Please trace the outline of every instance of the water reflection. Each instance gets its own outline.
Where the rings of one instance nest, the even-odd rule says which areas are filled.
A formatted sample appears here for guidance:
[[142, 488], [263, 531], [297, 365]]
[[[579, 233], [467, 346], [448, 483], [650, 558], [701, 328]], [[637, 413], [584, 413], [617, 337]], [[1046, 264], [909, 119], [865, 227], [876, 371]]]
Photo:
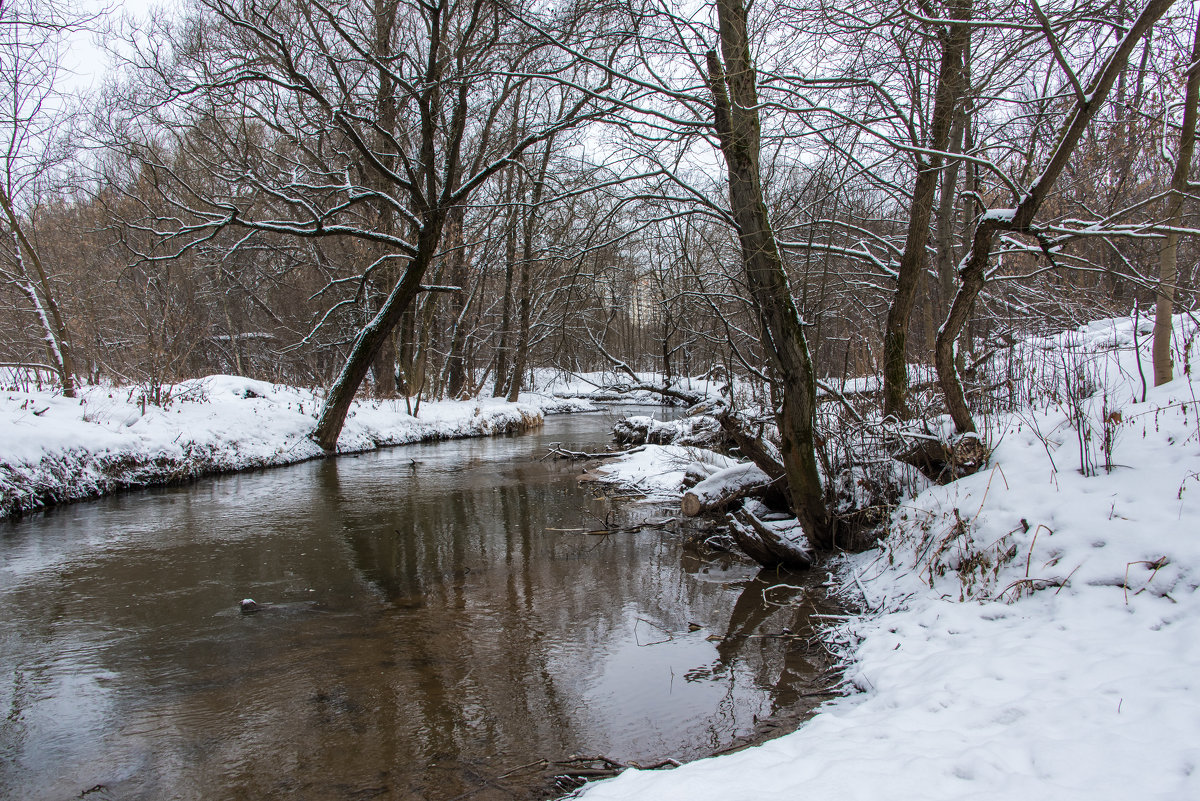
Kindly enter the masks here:
[[[795, 650], [795, 637], [764, 636], [807, 626], [798, 594], [761, 596], [772, 580], [735, 561], [713, 561], [682, 551], [680, 535], [656, 530], [597, 537], [561, 529], [592, 528], [610, 509], [594, 487], [576, 483], [577, 465], [537, 461], [549, 440], [602, 443], [609, 422], [596, 417], [554, 418], [535, 436], [415, 446], [71, 506], [0, 529], [0, 797], [171, 798], [529, 798], [545, 786], [545, 777], [511, 770], [538, 759], [593, 752], [624, 761], [698, 757], [752, 731], [756, 721], [790, 702], [820, 666]], [[254, 616], [239, 615], [235, 603], [245, 596], [272, 605]]]

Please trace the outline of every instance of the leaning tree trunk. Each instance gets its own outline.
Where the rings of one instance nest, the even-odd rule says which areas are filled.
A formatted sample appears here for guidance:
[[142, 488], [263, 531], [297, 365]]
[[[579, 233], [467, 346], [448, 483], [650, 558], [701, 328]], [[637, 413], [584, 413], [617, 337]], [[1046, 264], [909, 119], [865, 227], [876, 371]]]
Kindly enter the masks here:
[[374, 316], [357, 336], [345, 365], [331, 389], [320, 414], [313, 437], [325, 451], [334, 451], [345, 420], [354, 397], [373, 362], [403, 315], [411, 306], [421, 287], [421, 280], [438, 246], [444, 217], [444, 213], [427, 219], [419, 234], [416, 253], [405, 269], [403, 275]]
[[908, 417], [907, 392], [908, 387], [906, 347], [912, 311], [919, 283], [927, 270], [930, 223], [937, 187], [943, 164], [942, 154], [949, 146], [955, 108], [963, 92], [963, 59], [970, 36], [970, 26], [965, 22], [970, 16], [970, 0], [957, 0], [949, 10], [953, 22], [944, 30], [938, 32], [942, 51], [936, 86], [928, 154], [917, 155], [918, 169], [913, 194], [905, 245], [898, 268], [896, 291], [887, 317], [883, 345], [883, 414], [900, 419]]
[[1123, 70], [1133, 49], [1141, 38], [1173, 4], [1173, 0], [1151, 0], [1084, 92], [1077, 96], [1064, 128], [1059, 132], [1055, 148], [1042, 172], [1020, 197], [1017, 207], [985, 216], [976, 227], [971, 247], [960, 269], [961, 285], [936, 341], [935, 358], [938, 377], [948, 410], [957, 432], [973, 434], [976, 430], [955, 362], [955, 344], [967, 321], [971, 308], [986, 283], [986, 270], [996, 236], [1003, 231], [1032, 233], [1035, 214], [1049, 195], [1092, 119], [1105, 102], [1118, 74]]
[[759, 169], [760, 133], [756, 79], [751, 60], [747, 30], [747, 13], [742, 0], [718, 0], [719, 33], [724, 66], [714, 50], [707, 53], [710, 88], [714, 99], [715, 127], [728, 170], [730, 202], [740, 241], [743, 267], [759, 322], [761, 340], [780, 385], [782, 400], [776, 416], [782, 442], [782, 454], [792, 506], [806, 532], [817, 548], [833, 548], [832, 526], [816, 462], [814, 429], [815, 413], [815, 376], [800, 316], [795, 305], [762, 194]]
[[[386, 152], [386, 141], [397, 129], [398, 111], [393, 77], [382, 65], [394, 58], [393, 33], [397, 19], [398, 5], [388, 0], [373, 0], [374, 34], [373, 48], [379, 63], [377, 70], [378, 83], [375, 98], [375, 109], [378, 116], [377, 147], [381, 153]], [[376, 394], [383, 399], [395, 397], [398, 389], [396, 380], [397, 352], [394, 334], [388, 333], [373, 359], [372, 369]], [[367, 291], [374, 297], [382, 296], [388, 286], [395, 286], [395, 264], [387, 263], [378, 265], [376, 278], [367, 282]], [[395, 213], [389, 204], [383, 203], [377, 207], [378, 231], [391, 235], [395, 228]], [[382, 195], [386, 193], [386, 182], [379, 172], [371, 171], [367, 173], [369, 185]], [[377, 246], [367, 246], [367, 252], [376, 258], [383, 255]], [[385, 157], [381, 161], [394, 170], [395, 157]]]
[[[1184, 112], [1178, 153], [1176, 159], [1168, 202], [1167, 225], [1172, 229], [1181, 227], [1184, 197], [1188, 187], [1188, 178], [1194, 151], [1197, 119], [1197, 107], [1200, 100], [1200, 29], [1200, 16], [1198, 16], [1186, 86]], [[1161, 385], [1173, 379], [1173, 362], [1171, 354], [1172, 316], [1177, 272], [1178, 232], [1171, 229], [1167, 235], [1164, 247], [1160, 255], [1160, 271], [1156, 297], [1155, 320], [1152, 350], [1155, 386]]]

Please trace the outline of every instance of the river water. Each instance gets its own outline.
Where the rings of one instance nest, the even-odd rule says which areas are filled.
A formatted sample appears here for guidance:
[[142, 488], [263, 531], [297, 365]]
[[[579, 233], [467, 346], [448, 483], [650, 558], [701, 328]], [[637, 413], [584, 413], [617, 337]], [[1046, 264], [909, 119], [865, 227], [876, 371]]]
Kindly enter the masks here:
[[[553, 775], [568, 768], [541, 764], [584, 754], [647, 762], [705, 756], [761, 729], [762, 721], [809, 704], [827, 666], [807, 640], [819, 588], [764, 575], [741, 561], [699, 555], [671, 526], [600, 536], [569, 530], [601, 528], [606, 515], [662, 517], [671, 510], [607, 498], [605, 488], [578, 482], [579, 463], [540, 460], [551, 441], [598, 449], [607, 441], [611, 415], [549, 417], [543, 430], [519, 436], [418, 445], [126, 494], [63, 507], [0, 528], [0, 798], [25, 799], [525, 799], [551, 794]], [[247, 596], [270, 606], [253, 616], [239, 613], [237, 602]]]

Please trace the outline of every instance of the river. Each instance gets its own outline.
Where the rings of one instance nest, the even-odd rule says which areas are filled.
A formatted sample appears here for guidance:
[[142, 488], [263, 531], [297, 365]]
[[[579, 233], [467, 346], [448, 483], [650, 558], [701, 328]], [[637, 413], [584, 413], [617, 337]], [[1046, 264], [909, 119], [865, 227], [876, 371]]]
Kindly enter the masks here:
[[[599, 536], [576, 530], [599, 528], [610, 513], [624, 521], [668, 515], [670, 509], [608, 498], [612, 490], [576, 481], [580, 464], [541, 459], [551, 441], [596, 449], [607, 441], [612, 415], [551, 416], [539, 431], [517, 436], [425, 444], [210, 479], [179, 487], [138, 491], [50, 510], [0, 528], [0, 799], [93, 799], [525, 799], [554, 793], [555, 761], [582, 754], [645, 762], [701, 757], [762, 731], [763, 722], [811, 705], [829, 667], [811, 638], [810, 612], [822, 603], [815, 579], [763, 576], [741, 560], [701, 554], [672, 526]], [[249, 596], [268, 608], [243, 616], [237, 603]]]

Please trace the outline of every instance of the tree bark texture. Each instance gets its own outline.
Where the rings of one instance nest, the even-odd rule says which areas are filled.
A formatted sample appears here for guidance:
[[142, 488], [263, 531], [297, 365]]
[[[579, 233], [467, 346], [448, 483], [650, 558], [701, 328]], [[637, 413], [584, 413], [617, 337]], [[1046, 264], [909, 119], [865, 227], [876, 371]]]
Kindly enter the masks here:
[[781, 388], [781, 402], [775, 414], [782, 442], [781, 450], [793, 509], [810, 539], [818, 548], [833, 548], [833, 532], [815, 455], [815, 376], [800, 316], [795, 306], [762, 193], [759, 168], [760, 131], [756, 78], [750, 57], [746, 9], [741, 0], [717, 0], [722, 63], [714, 50], [706, 54], [710, 85], [714, 101], [715, 126], [727, 166], [731, 209], [738, 231], [744, 272], [759, 321], [761, 341]]

